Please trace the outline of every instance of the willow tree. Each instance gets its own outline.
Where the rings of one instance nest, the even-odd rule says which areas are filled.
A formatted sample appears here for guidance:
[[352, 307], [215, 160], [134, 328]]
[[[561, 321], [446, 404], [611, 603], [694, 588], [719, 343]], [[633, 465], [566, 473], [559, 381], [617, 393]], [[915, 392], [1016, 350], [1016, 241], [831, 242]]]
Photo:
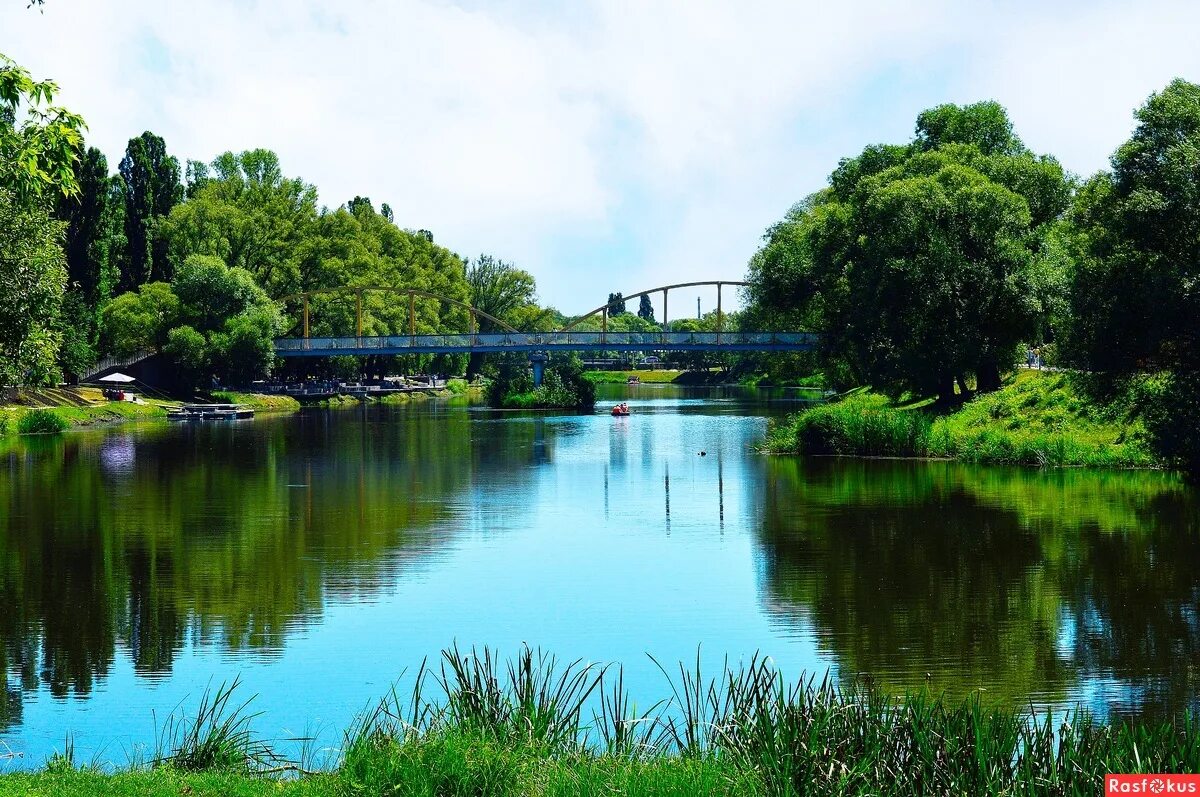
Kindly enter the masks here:
[[965, 394], [972, 376], [981, 391], [999, 388], [1001, 371], [1012, 363], [1018, 344], [1033, 335], [1044, 303], [1037, 290], [1045, 239], [1069, 202], [1070, 184], [1055, 159], [1033, 155], [1016, 137], [1002, 108], [993, 102], [966, 106], [940, 106], [920, 115], [914, 140], [903, 146], [870, 146], [856, 158], [844, 160], [830, 177], [830, 186], [808, 198], [768, 231], [765, 244], [750, 263], [751, 314], [764, 322], [810, 329], [823, 333], [821, 356], [828, 368], [846, 371], [850, 378], [898, 393], [908, 391], [952, 401], [956, 382]]

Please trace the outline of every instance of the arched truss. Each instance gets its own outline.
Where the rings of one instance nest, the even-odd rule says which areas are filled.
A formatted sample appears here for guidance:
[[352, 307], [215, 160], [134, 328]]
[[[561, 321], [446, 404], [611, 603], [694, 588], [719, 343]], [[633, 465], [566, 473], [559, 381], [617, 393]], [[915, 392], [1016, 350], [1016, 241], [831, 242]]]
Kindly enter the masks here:
[[309, 298], [320, 295], [354, 295], [356, 302], [356, 337], [362, 338], [363, 315], [362, 310], [362, 298], [365, 293], [376, 292], [409, 297], [409, 336], [415, 336], [415, 302], [418, 297], [432, 299], [450, 304], [468, 310], [470, 320], [468, 333], [473, 334], [478, 331], [478, 318], [486, 319], [507, 332], [516, 333], [520, 331], [505, 322], [458, 299], [419, 289], [382, 286], [347, 286], [319, 289], [288, 295], [278, 300], [280, 304], [300, 300], [303, 306], [303, 338], [310, 339], [309, 308]]
[[[668, 309], [667, 298], [669, 290], [681, 288], [708, 286], [715, 286], [717, 290], [717, 314], [718, 332], [723, 323], [722, 304], [722, 286], [729, 286], [745, 287], [750, 284], [743, 281], [720, 280], [722, 281], [702, 281], [682, 283], [662, 286], [627, 295], [622, 295], [620, 302], [625, 302], [631, 299], [637, 299], [644, 295], [648, 295], [663, 292], [663, 320], [664, 330], [668, 321], [667, 313]], [[563, 328], [560, 332], [568, 332], [587, 319], [601, 313], [602, 318], [602, 331], [607, 332], [607, 321], [610, 309], [616, 302], [609, 302], [588, 312], [581, 316], [575, 318]]]

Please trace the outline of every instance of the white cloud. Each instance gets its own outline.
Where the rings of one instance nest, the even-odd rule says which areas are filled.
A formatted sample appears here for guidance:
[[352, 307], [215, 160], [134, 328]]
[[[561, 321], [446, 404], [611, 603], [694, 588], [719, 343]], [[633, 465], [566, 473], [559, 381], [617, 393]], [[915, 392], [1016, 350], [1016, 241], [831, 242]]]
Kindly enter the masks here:
[[1096, 171], [1129, 130], [1131, 109], [1175, 75], [1200, 79], [1200, 57], [1188, 38], [1200, 20], [1200, 8], [1186, 2], [1083, 4], [888, 2], [809, 3], [598, 0], [550, 9], [541, 4], [401, 0], [234, 2], [96, 2], [48, 0], [43, 14], [12, 1], [0, 10], [3, 50], [35, 72], [60, 81], [63, 101], [89, 119], [91, 141], [105, 150], [114, 169], [128, 138], [148, 128], [162, 135], [179, 157], [208, 160], [223, 150], [266, 146], [279, 152], [286, 170], [318, 185], [323, 201], [334, 206], [359, 193], [391, 204], [404, 226], [432, 229], [440, 242], [468, 255], [489, 250], [535, 272], [544, 298], [569, 311], [597, 305], [608, 290], [741, 274], [764, 229], [793, 202], [821, 185], [837, 159], [872, 141], [905, 139], [919, 110], [937, 102], [996, 98], [1010, 108], [1020, 133], [1033, 148], [1056, 153], [1077, 173]]

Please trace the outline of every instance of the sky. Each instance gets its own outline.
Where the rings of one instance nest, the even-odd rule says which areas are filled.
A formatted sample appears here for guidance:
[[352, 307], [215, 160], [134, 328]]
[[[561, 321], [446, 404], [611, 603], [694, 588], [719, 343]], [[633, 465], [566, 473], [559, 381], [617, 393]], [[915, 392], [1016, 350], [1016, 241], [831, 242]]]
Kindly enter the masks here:
[[[1200, 3], [1190, 0], [1123, 2], [972, 2], [884, 0], [821, 2], [575, 0], [571, 2], [408, 0], [203, 0], [46, 0], [40, 12], [22, 0], [0, 0], [0, 52], [61, 87], [60, 102], [88, 120], [88, 143], [104, 150], [114, 171], [128, 139], [148, 129], [162, 136], [180, 162], [260, 147], [277, 151], [286, 173], [317, 185], [322, 203], [334, 208], [359, 195], [390, 204], [401, 227], [432, 230], [437, 242], [469, 258], [485, 252], [515, 263], [536, 276], [541, 300], [571, 314], [602, 304], [610, 290], [631, 293], [671, 282], [741, 278], [765, 231], [797, 201], [823, 186], [838, 161], [873, 143], [907, 141], [919, 111], [938, 104], [995, 99], [1007, 107], [1017, 132], [1034, 151], [1055, 154], [1070, 171], [1085, 176], [1107, 167], [1110, 154], [1133, 130], [1132, 110], [1176, 76], [1200, 82]], [[716, 296], [698, 290], [708, 311]]]

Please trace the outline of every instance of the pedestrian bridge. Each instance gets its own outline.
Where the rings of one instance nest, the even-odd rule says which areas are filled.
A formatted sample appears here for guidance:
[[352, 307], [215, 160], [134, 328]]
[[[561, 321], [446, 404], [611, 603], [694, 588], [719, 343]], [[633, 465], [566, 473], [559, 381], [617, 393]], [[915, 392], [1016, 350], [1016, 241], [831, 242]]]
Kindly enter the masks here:
[[473, 353], [583, 351], [627, 351], [631, 352], [676, 351], [739, 352], [749, 351], [772, 352], [810, 351], [815, 347], [818, 336], [810, 332], [593, 332], [559, 331], [549, 333], [423, 334], [395, 336], [284, 338], [275, 340], [275, 353], [281, 357], [348, 355], [380, 355]]
[[[726, 352], [800, 352], [814, 349], [820, 336], [804, 331], [768, 332], [723, 329], [722, 291], [726, 286], [745, 287], [744, 281], [706, 281], [667, 285], [622, 296], [621, 303], [662, 293], [662, 330], [630, 332], [608, 330], [615, 301], [570, 320], [562, 329], [548, 332], [520, 331], [498, 318], [459, 299], [413, 288], [354, 286], [320, 289], [283, 298], [284, 308], [300, 309], [300, 336], [275, 339], [275, 353], [281, 357], [310, 357], [340, 355], [463, 354], [508, 352], [538, 354], [559, 351], [607, 351], [632, 352], [679, 351]], [[670, 290], [705, 286], [716, 287], [716, 329], [707, 331], [672, 331], [667, 319]], [[319, 296], [336, 303], [354, 299], [355, 336], [311, 337], [310, 301]], [[364, 335], [364, 294], [385, 293], [394, 311], [407, 306], [408, 334]], [[466, 331], [459, 333], [417, 333], [417, 301], [436, 301], [443, 312], [453, 310], [466, 319]]]

